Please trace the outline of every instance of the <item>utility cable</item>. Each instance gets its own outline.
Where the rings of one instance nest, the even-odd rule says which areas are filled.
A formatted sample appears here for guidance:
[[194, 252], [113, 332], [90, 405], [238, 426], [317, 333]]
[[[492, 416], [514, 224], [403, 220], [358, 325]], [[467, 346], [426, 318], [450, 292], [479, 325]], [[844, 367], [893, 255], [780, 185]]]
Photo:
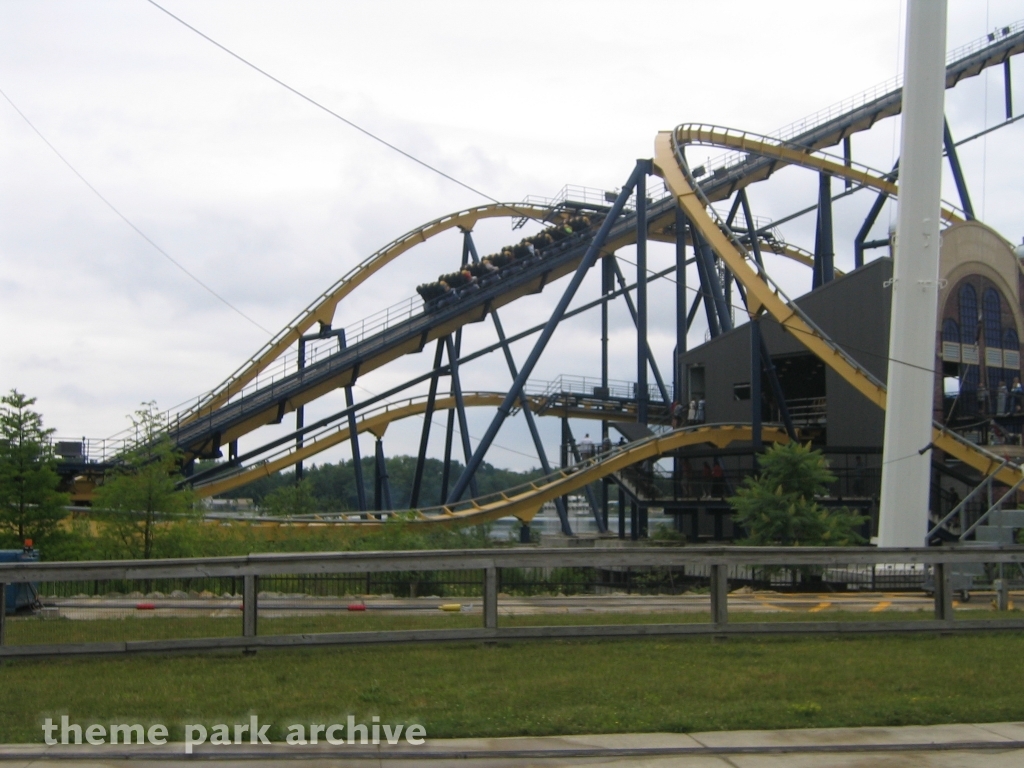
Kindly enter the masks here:
[[50, 149], [101, 201], [154, 249], [197, 284], [219, 301], [253, 325], [268, 335], [272, 335], [270, 331], [214, 290], [157, 244], [123, 213], [76, 169], [70, 162], [43, 134], [17, 106], [1, 88], [0, 94], [31, 129]]
[[522, 216], [536, 221], [540, 220], [521, 211], [516, 208], [501, 201], [423, 160], [338, 113], [258, 66], [198, 29], [153, 0], [145, 0], [150, 4], [191, 31], [249, 68], [262, 75], [306, 102], [335, 118], [374, 141], [399, 154], [411, 161], [453, 183], [475, 194]]

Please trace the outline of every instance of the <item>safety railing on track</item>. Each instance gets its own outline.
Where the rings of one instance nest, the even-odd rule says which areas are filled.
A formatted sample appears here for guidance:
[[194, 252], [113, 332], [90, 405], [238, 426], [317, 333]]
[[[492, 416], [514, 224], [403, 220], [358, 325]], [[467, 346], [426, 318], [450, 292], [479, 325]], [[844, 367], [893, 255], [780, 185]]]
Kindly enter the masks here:
[[[645, 547], [629, 548], [505, 548], [458, 550], [271, 554], [199, 559], [0, 564], [0, 584], [31, 584], [40, 598], [35, 613], [9, 619], [0, 603], [1, 658], [167, 652], [382, 643], [674, 635], [708, 636], [829, 633], [947, 632], [1024, 629], [1024, 619], [1004, 619], [1005, 613], [956, 618], [953, 573], [981, 564], [1019, 569], [1024, 560], [1024, 547], [838, 548], [800, 547]], [[927, 603], [911, 594], [860, 607], [861, 616], [845, 615], [821, 622], [839, 592], [891, 587], [896, 576], [907, 577], [933, 592], [934, 620], [922, 619], [919, 612]], [[830, 593], [829, 601], [812, 597], [804, 616], [795, 616], [791, 597], [783, 620], [730, 620], [730, 606], [762, 614], [773, 598], [769, 593], [750, 600], [728, 590], [739, 585]], [[591, 619], [572, 622], [543, 620], [545, 612], [566, 613], [568, 595], [592, 589], [592, 601], [575, 610], [591, 614]], [[880, 622], [879, 613], [901, 598], [919, 615], [892, 613]], [[646, 621], [615, 619], [614, 612], [649, 614]], [[522, 600], [536, 594], [547, 594], [559, 604]], [[654, 594], [677, 595], [676, 602], [655, 601]], [[637, 598], [627, 601], [613, 595], [627, 590]], [[670, 612], [659, 620], [653, 614]]]
[[[888, 181], [890, 173], [872, 167], [866, 164], [820, 150], [811, 151], [799, 144], [775, 137], [718, 125], [698, 123], [687, 123], [676, 128], [676, 135], [685, 134], [685, 145], [713, 144], [724, 142], [734, 145], [756, 144], [764, 147], [781, 149], [819, 159], [850, 170], [874, 179]], [[742, 166], [757, 151], [732, 150], [722, 155], [707, 161], [691, 171], [694, 179], [716, 179], [727, 175], [731, 169]], [[961, 219], [966, 218], [963, 209], [954, 203], [943, 199], [941, 203], [944, 210]], [[714, 209], [721, 219], [726, 218]], [[791, 160], [781, 160], [785, 163]]]
[[[885, 408], [885, 386], [824, 333], [798, 305], [794, 303], [760, 265], [751, 261], [749, 251], [718, 215], [691, 171], [678, 138], [680, 133], [689, 133], [687, 126], [680, 126], [670, 133], [659, 134], [656, 153], [666, 174], [672, 174], [673, 181], [670, 185], [677, 196], [692, 192], [700, 207], [692, 205], [692, 201], [679, 198], [696, 226], [702, 230], [704, 237], [718, 242], [717, 250], [749, 292], [761, 291], [758, 299], [779, 322], [791, 324], [796, 332], [807, 334], [803, 343], [845, 379], [881, 407]], [[1000, 457], [971, 443], [963, 437], [936, 422], [933, 426], [934, 445], [987, 474], [992, 471], [1011, 486], [1016, 483], [1022, 468], [1018, 465], [1007, 465]], [[673, 161], [678, 173], [667, 164]]]
[[[390, 423], [389, 415], [399, 418], [409, 415], [418, 415], [425, 412], [429, 396], [419, 395], [396, 400], [391, 400], [361, 412], [356, 420], [357, 432], [361, 433], [375, 426], [381, 428]], [[225, 466], [225, 470], [209, 481], [218, 483], [241, 474], [251, 474], [254, 467], [271, 465], [283, 457], [290, 456], [296, 449], [296, 442], [290, 441], [266, 452], [258, 461], [234, 467]], [[335, 421], [303, 434], [303, 444], [307, 447], [314, 446], [321, 441], [338, 438], [335, 442], [342, 442], [350, 438], [348, 420], [340, 417]], [[495, 407], [501, 402], [504, 393], [463, 393], [467, 405], [472, 405], [482, 399], [490, 399]], [[451, 399], [440, 395], [435, 402], [439, 410]], [[201, 491], [206, 483], [198, 483], [194, 487]]]
[[[527, 394], [548, 397], [560, 394], [569, 394], [592, 398], [610, 398], [628, 400], [635, 400], [637, 393], [637, 383], [625, 380], [607, 380], [607, 387], [602, 386], [601, 378], [562, 374], [554, 380], [547, 381], [529, 380], [523, 389]], [[648, 384], [648, 400], [661, 401], [661, 395], [656, 384]]]
[[[222, 385], [156, 414], [157, 424], [171, 430], [189, 419], [229, 382], [255, 363], [265, 351], [275, 346], [318, 306], [342, 285], [368, 269], [377, 256], [416, 238], [424, 227], [399, 237], [349, 272], [322, 295]], [[761, 139], [784, 143], [844, 114], [849, 113], [900, 88], [901, 78], [896, 77], [790, 124]], [[607, 207], [610, 192], [574, 185], [566, 185], [554, 198], [528, 197], [522, 204], [505, 204], [509, 211], [515, 212], [518, 205], [528, 208], [527, 216], [537, 216], [541, 209], [577, 202], [592, 207]], [[422, 301], [415, 295], [360, 321], [345, 330], [350, 344], [387, 328], [392, 322], [407, 319], [421, 309]], [[132, 426], [103, 440], [90, 440], [88, 448], [90, 459], [99, 462], [115, 461], [120, 453], [139, 444]], [[285, 352], [269, 365], [262, 367], [253, 379], [233, 396], [249, 393], [274, 383], [297, 370], [297, 355]], [[1024, 20], [999, 28], [981, 38], [948, 52], [946, 57], [947, 65], [963, 60], [999, 41], [1024, 31]], [[747, 159], [747, 153], [731, 151], [704, 164], [705, 174], [722, 173]], [[312, 363], [337, 342], [329, 340], [322, 344], [314, 340], [307, 348], [307, 363]], [[670, 195], [662, 183], [655, 182], [647, 191], [648, 200], [655, 203]], [[477, 210], [469, 209], [429, 223], [426, 227], [441, 225], [448, 219], [454, 219]], [[947, 203], [947, 207], [962, 216], [962, 211]], [[841, 158], [829, 158], [838, 162], [848, 162]], [[881, 171], [868, 170], [877, 175], [884, 175]], [[626, 207], [635, 209], [635, 200]]]
[[[769, 133], [772, 138], [782, 141], [789, 141], [807, 133], [841, 116], [849, 114], [902, 88], [902, 73], [869, 88], [864, 91], [837, 102]], [[962, 60], [988, 47], [995, 42], [1024, 31], [1024, 20], [1019, 20], [1010, 25], [1000, 27], [984, 36], [947, 52], [946, 57], [947, 66]], [[730, 158], [730, 163], [736, 160], [737, 152], [714, 158], [705, 165], [709, 168], [717, 168], [723, 166], [723, 158]]]
[[[811, 132], [816, 128], [894, 93], [902, 87], [902, 76], [897, 76], [862, 93], [844, 100], [769, 134], [771, 138], [785, 143]], [[950, 52], [947, 56], [947, 65], [957, 62], [983, 49], [998, 39], [1017, 34], [1024, 29], [1024, 21], [1018, 21], [1012, 25], [1001, 28], [985, 37]], [[744, 163], [748, 157], [745, 153], [730, 151], [707, 161], [704, 165], [711, 173], [717, 171], [721, 174]], [[793, 145], [806, 151], [807, 147], [797, 143]]]
[[[618, 190], [605, 190], [577, 185], [567, 184], [553, 197], [529, 195], [522, 201], [524, 205], [547, 207], [553, 210], [569, 207], [578, 206], [596, 210], [607, 210], [615, 200], [618, 194]], [[652, 179], [646, 191], [646, 197], [649, 204], [659, 201], [670, 194], [661, 181]], [[624, 211], [636, 211], [636, 197], [634, 192], [624, 205]], [[513, 229], [519, 229], [526, 219], [515, 219], [513, 223]]]
[[[80, 439], [60, 437], [54, 438], [54, 445], [63, 444], [67, 458], [78, 457], [72, 444], [81, 445], [81, 451], [92, 464], [115, 461], [125, 453], [141, 445], [144, 439], [137, 426], [130, 426], [110, 437], [101, 439], [89, 438]], [[344, 335], [347, 344], [355, 344], [422, 313], [424, 304], [420, 296], [412, 296], [344, 327]], [[273, 364], [262, 370], [232, 397], [231, 401], [237, 400], [293, 375], [299, 371], [298, 352], [288, 352], [277, 359]], [[339, 344], [336, 334], [322, 339], [312, 339], [306, 342], [304, 365], [311, 366], [338, 352]], [[160, 431], [174, 431], [190, 413], [189, 407], [176, 406], [152, 415]], [[202, 400], [202, 394], [196, 401]]]

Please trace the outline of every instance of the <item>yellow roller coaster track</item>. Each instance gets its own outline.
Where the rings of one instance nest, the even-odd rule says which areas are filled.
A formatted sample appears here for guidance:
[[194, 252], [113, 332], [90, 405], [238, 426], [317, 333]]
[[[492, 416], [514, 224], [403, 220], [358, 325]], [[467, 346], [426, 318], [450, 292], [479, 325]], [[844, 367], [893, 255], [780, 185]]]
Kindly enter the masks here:
[[242, 389], [316, 323], [331, 324], [339, 302], [379, 270], [416, 245], [453, 228], [470, 230], [482, 219], [506, 217], [542, 219], [551, 214], [552, 208], [528, 204], [498, 203], [467, 209], [436, 219], [401, 236], [366, 259], [343, 276], [305, 309], [250, 359], [207, 395], [203, 397], [190, 413], [182, 417], [181, 423], [186, 423], [221, 406]]
[[[290, 446], [279, 454], [221, 477], [193, 486], [195, 494], [201, 498], [217, 495], [275, 473], [337, 445], [348, 441], [351, 435], [348, 425], [344, 422], [325, 429], [310, 438], [306, 438], [301, 448]], [[614, 421], [635, 419], [635, 406], [616, 407], [612, 404], [582, 398], [573, 406], [553, 406], [549, 397], [533, 395], [525, 397], [532, 412], [544, 415]], [[357, 434], [370, 433], [381, 439], [392, 422], [424, 414], [427, 410], [428, 400], [427, 395], [389, 403], [361, 416], [357, 423]], [[506, 393], [494, 392], [470, 392], [462, 394], [465, 407], [498, 407], [502, 402]], [[455, 397], [448, 396], [435, 399], [434, 410], [445, 411], [456, 407]]]
[[[470, 230], [479, 219], [518, 215], [522, 210], [500, 205], [489, 205], [438, 219], [403, 236], [368, 259], [324, 294], [314, 305], [289, 326], [300, 333], [325, 317], [331, 317], [338, 302], [368, 277], [385, 266], [414, 245], [454, 227]], [[348, 439], [348, 428], [338, 426], [290, 453], [196, 488], [201, 495], [206, 496], [224, 492], [257, 478], [283, 469]], [[786, 154], [787, 163], [817, 170], [827, 169], [841, 176], [850, 176], [854, 181], [890, 194], [896, 194], [896, 186], [865, 168], [840, 165], [807, 153]], [[423, 413], [426, 399], [420, 398], [395, 406], [387, 406], [360, 421], [359, 432], [374, 431], [375, 425], [385, 425], [396, 418]], [[811, 338], [820, 340], [815, 351], [820, 355], [837, 354], [835, 348], [792, 311], [783, 326], [792, 332], [809, 334]], [[763, 249], [796, 261], [807, 266], [813, 266], [813, 254], [786, 243], [762, 241]], [[674, 215], [668, 214], [653, 218], [651, 225], [651, 239], [674, 240], [675, 234], [668, 231], [668, 221], [674, 223]], [[708, 130], [680, 133], [687, 140], [699, 140], [706, 143], [736, 134], [728, 129]], [[858, 388], [884, 408], [884, 388], [862, 376]], [[748, 152], [775, 151], [770, 139], [760, 145], [747, 133], [744, 140], [734, 144]], [[467, 405], [499, 405], [500, 396], [478, 392]], [[636, 239], [634, 233], [629, 233], [618, 242], [606, 244], [603, 252], [610, 253]], [[265, 352], [255, 358], [269, 361], [288, 345], [283, 331], [276, 352]], [[760, 298], [761, 291], [754, 291], [751, 299], [755, 308], [764, 303]], [[549, 209], [533, 208], [535, 214], [550, 213]], [[763, 280], [758, 280], [761, 287], [775, 295]], [[254, 362], [248, 369], [254, 376], [258, 371]], [[853, 365], [839, 366], [851, 370], [860, 368], [850, 361]], [[711, 241], [725, 239], [717, 226], [718, 236]], [[748, 270], [753, 274], [754, 265], [748, 261]], [[956, 220], [955, 214], [949, 213], [950, 220]], [[439, 403], [438, 409], [450, 407]], [[407, 414], [398, 417], [399, 410]]]
[[[724, 234], [722, 225], [707, 215], [708, 201], [696, 193], [682, 170], [681, 144], [694, 143], [717, 146], [776, 159], [768, 174], [786, 164], [828, 173], [894, 197], [898, 187], [878, 171], [817, 152], [810, 152], [771, 138], [715, 126], [683, 124], [672, 133], [662, 133], [657, 137], [655, 167], [684, 211], [746, 289], [751, 313], [768, 312], [787, 330], [879, 407], [885, 408], [885, 388], [798, 312], [740, 247]], [[402, 236], [361, 263], [322, 295], [204, 401], [195, 413], [207, 413], [227, 401], [317, 322], [330, 323], [339, 302], [372, 275], [417, 244], [454, 227], [469, 231], [480, 219], [526, 215], [541, 219], [551, 214], [550, 208], [520, 204], [495, 204], [474, 208], [437, 219]], [[348, 439], [348, 429], [339, 427], [287, 455], [247, 469], [243, 472], [196, 488], [203, 495], [213, 495], [274, 472]], [[941, 429], [936, 429], [934, 445], [987, 474], [995, 471], [1002, 460]], [[358, 432], [382, 430], [393, 420], [424, 412], [426, 402], [421, 400], [375, 413], [361, 420]], [[802, 249], [783, 243], [763, 242], [764, 249], [812, 267], [813, 256]], [[657, 240], [674, 239], [674, 215], [665, 213], [650, 220], [650, 237]], [[635, 240], [635, 233], [628, 232], [604, 245], [603, 253], [612, 253]], [[497, 405], [499, 396], [489, 392], [467, 396], [467, 405]], [[957, 212], [943, 207], [942, 216], [948, 224], [962, 220]], [[998, 479], [1015, 482], [1016, 469], [1003, 468]], [[440, 411], [452, 405], [442, 398], [436, 406]]]
[[[724, 448], [735, 442], [749, 442], [753, 436], [750, 424], [714, 424], [680, 428], [617, 448], [532, 482], [494, 494], [454, 504], [411, 510], [398, 513], [401, 519], [419, 525], [461, 526], [481, 524], [512, 515], [525, 523], [531, 521], [545, 503], [574, 492], [593, 482], [636, 463], [657, 458], [684, 447], [703, 444]], [[351, 513], [341, 516], [339, 523], [375, 527], [384, 524], [370, 513]], [[762, 429], [763, 442], [786, 443], [790, 439], [781, 427], [767, 426]]]
[[[182, 416], [180, 422], [184, 424], [223, 405], [276, 360], [305, 333], [318, 323], [331, 324], [339, 303], [370, 277], [413, 247], [451, 229], [471, 230], [479, 220], [506, 217], [520, 218], [524, 216], [542, 219], [553, 213], [549, 207], [526, 204], [499, 203], [480, 206], [450, 214], [427, 223], [399, 237], [366, 259], [331, 286], [244, 364]], [[786, 159], [788, 163], [821, 170], [829, 170], [837, 175], [895, 195], [896, 186], [879, 175], [859, 167], [855, 169], [812, 155], [791, 152]], [[807, 252], [789, 245], [768, 246], [773, 252], [809, 266], [813, 265], [813, 260]], [[673, 219], [664, 216], [651, 221], [651, 239], [664, 240], [675, 238], [666, 231]], [[621, 242], [608, 243], [603, 251], [610, 254], [635, 240], [635, 234], [626, 234]], [[710, 143], [719, 133], [726, 138], [731, 135], [727, 128], [717, 132], [704, 132], [703, 139]], [[745, 151], [755, 151], [751, 134], [746, 134]], [[764, 142], [765, 151], [770, 151], [771, 145], [769, 140]], [[958, 218], [950, 213], [951, 221]]]
[[[683, 124], [675, 129], [674, 136], [677, 145], [704, 145], [735, 150], [775, 160], [762, 174], [743, 177], [735, 186], [740, 188], [765, 178], [785, 165], [795, 165], [840, 177], [861, 186], [885, 193], [894, 198], [897, 194], [897, 185], [886, 178], [882, 172], [852, 161], [832, 156], [819, 150], [814, 152], [794, 144], [770, 137], [720, 126], [701, 124]], [[941, 208], [942, 219], [948, 224], [963, 221], [963, 216], [951, 209]]]
[[[882, 409], [886, 407], [886, 387], [830, 340], [772, 284], [766, 273], [752, 264], [742, 246], [727, 236], [724, 227], [708, 213], [710, 206], [693, 181], [683, 155], [680, 138], [687, 138], [690, 134], [678, 131], [658, 133], [655, 144], [655, 170], [663, 179], [691, 223], [702, 235], [746, 290], [749, 312], [754, 315], [766, 312], [841, 377]], [[1008, 466], [997, 456], [977, 447], [949, 431], [936, 427], [933, 433], [933, 445], [987, 475], [995, 473], [1000, 481], [1012, 486], [1020, 479], [1020, 469]], [[821, 165], [809, 155], [802, 155], [791, 162], [822, 169]], [[834, 170], [836, 174], [855, 173], [853, 169], [840, 166]]]

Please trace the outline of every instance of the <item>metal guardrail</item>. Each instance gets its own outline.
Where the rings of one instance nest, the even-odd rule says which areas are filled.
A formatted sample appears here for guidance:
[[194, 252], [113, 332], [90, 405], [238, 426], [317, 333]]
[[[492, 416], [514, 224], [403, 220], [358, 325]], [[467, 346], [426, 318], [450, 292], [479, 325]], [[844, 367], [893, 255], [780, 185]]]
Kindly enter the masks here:
[[[854, 95], [837, 102], [773, 131], [768, 135], [782, 141], [789, 141], [807, 134], [835, 119], [852, 113], [901, 89], [903, 77], [899, 74]], [[998, 41], [1002, 41], [1024, 30], [1024, 20], [1018, 20], [1009, 25], [998, 27], [985, 35], [946, 53], [945, 62], [948, 67], [986, 49]], [[735, 153], [727, 153], [709, 160], [706, 166], [710, 169], [732, 164], [739, 156]]]
[[[535, 548], [282, 554], [257, 554], [240, 557], [139, 561], [112, 561], [0, 564], [0, 585], [8, 583], [229, 577], [242, 579], [242, 636], [72, 644], [0, 646], [0, 658], [189, 651], [256, 647], [518, 639], [608, 637], [647, 635], [728, 635], [1007, 630], [1024, 630], [1024, 620], [954, 620], [950, 574], [956, 566], [973, 562], [1024, 564], [1024, 546], [986, 547], [955, 547], [941, 548], [695, 547], [597, 548], [591, 549]], [[440, 571], [482, 571], [483, 627], [477, 629], [401, 630], [262, 636], [256, 634], [260, 577], [279, 575], [359, 574]], [[677, 567], [682, 565], [707, 567], [710, 577], [710, 623], [509, 627], [498, 627], [498, 569], [506, 568], [604, 567], [611, 568]], [[730, 568], [753, 565], [765, 567], [821, 567], [844, 568], [860, 565], [899, 565], [931, 568], [934, 586], [935, 619], [922, 621], [880, 621], [728, 624], [728, 585]], [[3, 613], [0, 609], [0, 634], [3, 638]]]
[[[554, 210], [575, 204], [597, 210], [606, 210], [615, 201], [619, 190], [606, 190], [578, 185], [567, 184], [553, 197], [529, 195], [522, 200], [523, 204], [546, 207]], [[669, 194], [661, 179], [650, 179], [646, 191], [646, 197], [649, 203], [661, 200]], [[625, 211], [636, 211], [636, 198], [634, 192], [624, 206]], [[518, 229], [524, 219], [513, 220], [513, 229]]]
[[[612, 379], [607, 380], [607, 387], [602, 387], [602, 378], [563, 374], [550, 381], [536, 380], [528, 380], [524, 388], [525, 394], [546, 397], [562, 394], [578, 395], [583, 397], [610, 398], [625, 400], [636, 399], [637, 385], [635, 381]], [[661, 402], [661, 395], [656, 383], [649, 383], [648, 388], [648, 400], [656, 404]]]

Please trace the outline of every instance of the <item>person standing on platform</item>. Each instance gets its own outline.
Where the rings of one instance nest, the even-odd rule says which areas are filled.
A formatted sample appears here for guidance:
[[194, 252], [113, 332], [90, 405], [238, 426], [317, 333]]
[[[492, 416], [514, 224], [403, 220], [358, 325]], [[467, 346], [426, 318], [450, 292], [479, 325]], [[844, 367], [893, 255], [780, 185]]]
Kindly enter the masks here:
[[711, 470], [712, 478], [712, 495], [717, 498], [724, 499], [725, 495], [725, 482], [724, 469], [719, 461], [716, 459]]

